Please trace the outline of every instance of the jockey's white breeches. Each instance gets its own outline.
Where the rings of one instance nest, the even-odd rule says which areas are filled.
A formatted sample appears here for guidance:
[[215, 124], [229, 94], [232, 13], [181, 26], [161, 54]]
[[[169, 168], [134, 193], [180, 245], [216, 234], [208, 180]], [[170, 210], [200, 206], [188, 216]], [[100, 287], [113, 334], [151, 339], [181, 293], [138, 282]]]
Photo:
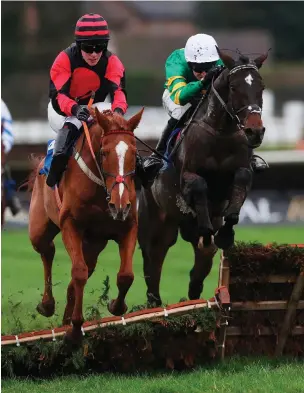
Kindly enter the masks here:
[[184, 114], [191, 106], [191, 104], [189, 103], [183, 106], [174, 103], [170, 96], [170, 93], [168, 89], [165, 89], [165, 90], [163, 94], [162, 99], [163, 106], [166, 111], [169, 115], [171, 117], [177, 120], [179, 120]]
[[[74, 116], [68, 116], [66, 117], [59, 114], [55, 111], [52, 105], [52, 104], [51, 100], [48, 105], [48, 119], [50, 126], [56, 133], [61, 129], [63, 128], [64, 124], [68, 122], [74, 124], [79, 130], [82, 126], [82, 122], [79, 120]], [[92, 105], [93, 108], [97, 107], [99, 111], [103, 111], [109, 109], [111, 109], [111, 103], [103, 102], [97, 102]]]

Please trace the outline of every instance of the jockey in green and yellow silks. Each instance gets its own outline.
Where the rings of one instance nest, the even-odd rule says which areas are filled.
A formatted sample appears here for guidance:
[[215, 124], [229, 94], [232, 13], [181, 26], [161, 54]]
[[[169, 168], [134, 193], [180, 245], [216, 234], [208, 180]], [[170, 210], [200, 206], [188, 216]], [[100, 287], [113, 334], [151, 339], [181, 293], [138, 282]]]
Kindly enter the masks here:
[[163, 104], [168, 110], [170, 115], [175, 119], [179, 119], [181, 114], [185, 113], [194, 97], [201, 94], [203, 90], [207, 89], [213, 76], [222, 71], [224, 65], [217, 52], [216, 48], [217, 44], [213, 37], [205, 34], [199, 34], [190, 37], [186, 44], [185, 48], [175, 50], [167, 59], [165, 66], [166, 76], [165, 91], [163, 97]]
[[[215, 40], [212, 36], [205, 34], [197, 34], [188, 39], [184, 48], [173, 51], [167, 59], [165, 65], [166, 78], [165, 89], [162, 99], [163, 105], [170, 117], [168, 122], [157, 145], [156, 149], [162, 154], [165, 152], [167, 141], [170, 135], [177, 123], [189, 108], [197, 103], [197, 98], [200, 97], [209, 86], [212, 79], [217, 77], [224, 67], [216, 48], [217, 44]], [[144, 165], [147, 171], [152, 172], [155, 167], [155, 176], [161, 165], [159, 158], [154, 153], [146, 159]]]
[[[224, 65], [218, 54], [216, 41], [212, 36], [205, 34], [196, 34], [188, 39], [186, 43], [185, 48], [174, 50], [167, 59], [165, 65], [166, 80], [165, 85], [165, 90], [162, 98], [163, 106], [170, 118], [166, 126], [156, 147], [159, 153], [164, 154], [165, 152], [168, 139], [178, 122], [190, 107], [195, 107], [201, 97], [206, 91], [210, 85], [212, 79], [216, 79], [219, 74], [223, 71]], [[161, 159], [154, 153], [145, 159], [144, 166], [152, 182], [162, 165]], [[263, 170], [267, 165], [263, 160], [259, 161], [257, 156], [252, 156], [252, 168], [257, 171]]]

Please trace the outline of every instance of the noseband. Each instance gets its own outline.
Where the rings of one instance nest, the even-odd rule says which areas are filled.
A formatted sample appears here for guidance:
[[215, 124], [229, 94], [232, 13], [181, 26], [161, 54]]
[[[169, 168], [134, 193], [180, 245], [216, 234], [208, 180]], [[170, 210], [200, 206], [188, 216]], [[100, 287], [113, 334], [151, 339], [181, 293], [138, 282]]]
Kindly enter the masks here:
[[[236, 121], [239, 130], [244, 129], [244, 126], [240, 120], [238, 114], [244, 110], [248, 108], [249, 114], [256, 113], [261, 114], [262, 110], [259, 106], [255, 104], [247, 106], [248, 105], [244, 106], [243, 107], [236, 111], [232, 108], [231, 112], [228, 107], [214, 86], [214, 80], [212, 80], [211, 87], [211, 89], [219, 101], [226, 112], [230, 117], [232, 120]], [[257, 71], [258, 71], [258, 69], [255, 65], [251, 64], [246, 64], [248, 65], [241, 65], [237, 66], [234, 68], [229, 72], [229, 76], [235, 73], [240, 70], [247, 69], [253, 69]]]

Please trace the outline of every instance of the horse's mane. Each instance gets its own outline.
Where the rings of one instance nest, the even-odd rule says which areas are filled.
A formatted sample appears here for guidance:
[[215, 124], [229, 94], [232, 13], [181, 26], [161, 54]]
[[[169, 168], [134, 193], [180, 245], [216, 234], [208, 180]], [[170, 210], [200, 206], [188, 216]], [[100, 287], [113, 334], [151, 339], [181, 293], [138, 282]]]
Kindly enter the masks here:
[[[127, 123], [126, 119], [117, 113], [116, 113], [111, 110], [105, 110], [101, 113], [106, 116], [107, 116], [110, 122], [115, 124], [115, 127], [116, 125], [118, 129], [126, 129]], [[92, 107], [90, 110], [90, 113], [93, 118], [93, 122], [94, 124], [98, 124], [98, 120], [97, 119], [95, 110]]]
[[[249, 57], [242, 54], [241, 53], [237, 61], [236, 59], [233, 69], [234, 68], [242, 65], [255, 65], [254, 62], [251, 61]], [[217, 78], [214, 83], [215, 85], [215, 87], [222, 82], [226, 79], [227, 79], [228, 75], [231, 70], [229, 68], [225, 68]]]

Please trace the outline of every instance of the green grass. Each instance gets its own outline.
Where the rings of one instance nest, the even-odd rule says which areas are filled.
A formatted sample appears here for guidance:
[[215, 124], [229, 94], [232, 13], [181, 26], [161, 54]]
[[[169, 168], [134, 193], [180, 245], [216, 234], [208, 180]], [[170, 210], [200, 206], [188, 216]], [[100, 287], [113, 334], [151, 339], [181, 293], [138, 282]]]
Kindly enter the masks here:
[[[71, 263], [59, 235], [56, 240], [56, 254], [53, 266], [53, 274], [54, 294], [56, 301], [56, 314], [51, 318], [47, 319], [41, 316], [36, 312], [35, 307], [40, 300], [43, 292], [43, 267], [39, 256], [32, 248], [26, 231], [3, 231], [2, 236], [2, 334], [17, 333], [21, 331], [57, 326], [61, 321], [65, 304], [66, 291], [70, 278]], [[192, 247], [180, 239], [176, 245], [170, 249], [164, 264], [161, 286], [161, 293], [164, 303], [176, 302], [187, 295], [189, 279], [189, 272], [193, 263]], [[102, 283], [107, 274], [110, 278], [110, 297], [116, 297], [117, 292], [116, 283], [116, 276], [119, 266], [119, 261], [117, 245], [112, 241], [100, 256], [96, 270], [88, 282], [85, 291], [84, 303], [86, 308], [95, 304], [102, 290]], [[275, 241], [281, 243], [299, 243], [303, 241], [303, 227], [238, 227], [236, 231], [236, 239], [245, 241], [256, 240], [266, 243]], [[145, 294], [146, 289], [143, 277], [141, 252], [137, 248], [134, 258], [135, 281], [128, 294], [127, 301], [129, 307], [144, 303], [146, 299]], [[203, 297], [208, 299], [214, 295], [214, 290], [217, 285], [218, 275], [219, 253], [217, 253], [212, 271], [205, 281]], [[107, 310], [103, 309], [103, 313], [107, 315]]]
[[[59, 393], [94, 393], [98, 392], [107, 393], [213, 393], [304, 393], [304, 370], [303, 363], [289, 360], [272, 361], [265, 359], [227, 359], [224, 363], [197, 369], [191, 372], [183, 373], [174, 372], [127, 376], [109, 374], [99, 375], [61, 377], [46, 381], [33, 381], [13, 379], [2, 381], [2, 393], [22, 392], [27, 393]], [[46, 319], [37, 314], [35, 307], [40, 300], [43, 287], [43, 270], [39, 255], [32, 249], [25, 231], [2, 232], [2, 334], [20, 330], [28, 330], [60, 324], [65, 303], [66, 288], [69, 281], [71, 264], [60, 239], [56, 239], [56, 257], [54, 263], [54, 292], [57, 303], [57, 316]], [[164, 302], [175, 302], [187, 295], [189, 271], [194, 261], [190, 245], [180, 240], [170, 251], [164, 265], [161, 287], [161, 292]], [[106, 276], [110, 275], [110, 296], [116, 296], [115, 281], [119, 263], [116, 244], [110, 244], [101, 255], [96, 271], [86, 286], [85, 295], [85, 303], [87, 307], [95, 303], [102, 288], [102, 282]], [[303, 243], [303, 227], [278, 227], [237, 227], [236, 240], [287, 243]], [[127, 297], [129, 306], [145, 302], [145, 286], [142, 270], [142, 263], [140, 251], [136, 250], [134, 261], [135, 281]], [[211, 274], [206, 278], [203, 296], [207, 298], [211, 297], [217, 284], [219, 256], [217, 254]]]
[[131, 393], [135, 392], [144, 393], [279, 393], [304, 393], [304, 370], [303, 363], [288, 360], [272, 361], [265, 359], [230, 359], [223, 364], [196, 369], [195, 371], [179, 373], [175, 372], [144, 374], [146, 375], [125, 376], [109, 374], [81, 377], [77, 376], [63, 377], [47, 381], [6, 380], [2, 382], [2, 393], [9, 393], [21, 392], [26, 393], [49, 393], [53, 392], [68, 393], [94, 393], [98, 392], [107, 393]]

